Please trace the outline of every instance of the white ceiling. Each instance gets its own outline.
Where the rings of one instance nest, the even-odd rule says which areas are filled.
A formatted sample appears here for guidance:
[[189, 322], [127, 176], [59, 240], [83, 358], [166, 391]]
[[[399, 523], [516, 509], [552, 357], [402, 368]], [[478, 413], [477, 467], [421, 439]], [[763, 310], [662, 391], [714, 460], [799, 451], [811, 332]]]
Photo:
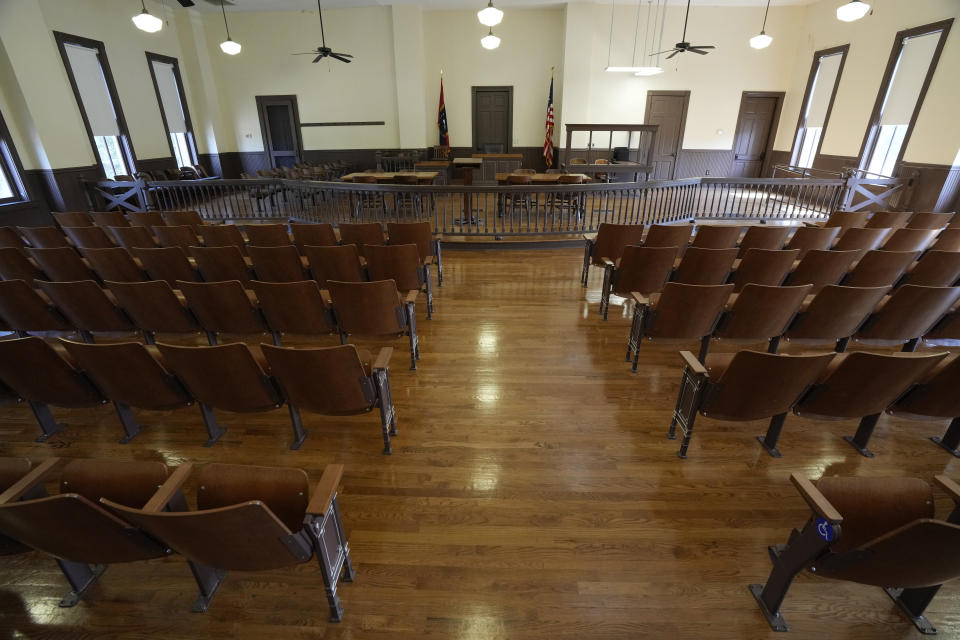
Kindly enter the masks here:
[[[413, 4], [419, 4], [428, 9], [479, 9], [485, 6], [485, 0], [319, 0], [324, 8], [345, 8], [363, 6], [383, 6]], [[227, 11], [282, 11], [315, 10], [317, 6], [317, 0], [232, 0], [233, 6], [227, 5]], [[623, 4], [635, 4], [646, 0], [495, 0], [495, 5], [501, 8], [517, 7], [556, 6], [569, 2], [582, 3], [608, 4], [613, 1]], [[768, 0], [693, 0], [692, 6], [764, 6]], [[219, 2], [215, 0], [211, 3], [207, 0], [195, 0], [197, 9], [219, 11]], [[771, 0], [772, 6], [810, 4], [818, 0]], [[669, 5], [685, 5], [687, 0], [667, 0]], [[169, 4], [179, 6], [172, 0], [168, 0]]]

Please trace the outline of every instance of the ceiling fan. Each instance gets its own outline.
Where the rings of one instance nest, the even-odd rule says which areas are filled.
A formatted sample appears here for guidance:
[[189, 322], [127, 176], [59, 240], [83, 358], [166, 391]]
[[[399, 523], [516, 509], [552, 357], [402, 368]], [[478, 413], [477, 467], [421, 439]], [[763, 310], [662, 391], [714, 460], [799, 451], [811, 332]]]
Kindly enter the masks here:
[[[195, 6], [195, 2], [192, 0], [178, 0], [180, 5], [187, 8]], [[208, 3], [213, 5], [220, 6], [219, 0], [204, 0]], [[224, 4], [230, 5], [234, 4], [233, 0], [224, 0]]]
[[295, 53], [291, 55], [313, 55], [317, 56], [311, 62], [316, 63], [324, 58], [329, 57], [346, 63], [350, 63], [353, 56], [351, 54], [335, 52], [325, 44], [325, 37], [323, 28], [322, 9], [320, 6], [320, 0], [318, 0], [318, 11], [320, 18], [322, 45], [316, 49], [309, 52]]
[[708, 54], [710, 49], [715, 49], [714, 45], [691, 45], [686, 39], [687, 22], [689, 17], [690, 6], [691, 0], [688, 0], [683, 31], [682, 42], [676, 43], [675, 48], [652, 54], [650, 55], [658, 55], [673, 52], [666, 59], [670, 59], [679, 54], [688, 51], [702, 55]]

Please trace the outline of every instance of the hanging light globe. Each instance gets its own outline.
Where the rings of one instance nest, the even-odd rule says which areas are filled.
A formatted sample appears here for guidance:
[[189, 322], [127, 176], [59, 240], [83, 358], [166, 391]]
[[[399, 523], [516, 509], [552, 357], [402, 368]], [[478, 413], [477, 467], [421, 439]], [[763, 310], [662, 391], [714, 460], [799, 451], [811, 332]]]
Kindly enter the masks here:
[[852, 1], [837, 8], [836, 13], [838, 20], [846, 22], [852, 22], [860, 19], [866, 15], [870, 9], [870, 5], [860, 0], [852, 0]]
[[221, 50], [226, 54], [231, 55], [236, 55], [240, 53], [242, 48], [240, 44], [236, 42], [231, 39], [228, 39], [223, 42], [220, 45]]
[[767, 47], [772, 43], [773, 39], [771, 36], [767, 35], [762, 31], [759, 35], [750, 38], [749, 43], [752, 48], [757, 49], [763, 49]]
[[159, 18], [149, 13], [146, 8], [142, 0], [142, 12], [133, 17], [132, 20], [136, 27], [144, 32], [153, 33], [161, 30], [163, 26], [163, 21]]
[[490, 27], [498, 25], [502, 20], [504, 14], [502, 11], [494, 7], [492, 0], [489, 0], [488, 6], [477, 13], [478, 18], [481, 24]]
[[481, 40], [481, 44], [484, 48], [488, 50], [492, 50], [498, 48], [500, 44], [501, 39], [493, 34], [491, 28], [487, 36], [483, 37]]

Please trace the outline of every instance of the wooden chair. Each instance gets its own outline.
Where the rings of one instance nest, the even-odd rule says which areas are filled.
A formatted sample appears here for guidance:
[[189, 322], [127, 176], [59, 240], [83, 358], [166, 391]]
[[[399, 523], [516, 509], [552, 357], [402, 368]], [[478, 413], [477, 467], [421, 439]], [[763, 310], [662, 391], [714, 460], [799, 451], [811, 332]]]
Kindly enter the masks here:
[[954, 286], [960, 279], [960, 252], [931, 250], [923, 254], [919, 260], [907, 271], [903, 282], [923, 286]]
[[328, 280], [327, 284], [338, 325], [342, 344], [350, 334], [365, 336], [407, 335], [409, 339], [411, 364], [411, 370], [416, 370], [416, 361], [420, 359], [419, 344], [416, 326], [415, 303], [419, 291], [411, 290], [402, 295], [392, 280], [367, 282], [343, 282]]
[[142, 226], [120, 226], [114, 227], [106, 227], [110, 234], [112, 234], [118, 246], [128, 249], [137, 248], [155, 248], [157, 245], [149, 228]]
[[199, 234], [202, 238], [204, 247], [225, 247], [234, 246], [238, 248], [241, 253], [245, 253], [245, 240], [238, 227], [231, 224], [225, 224], [221, 225], [203, 225], [199, 227]]
[[393, 280], [398, 290], [403, 291], [424, 290], [427, 298], [427, 318], [431, 320], [434, 309], [432, 287], [429, 271], [429, 266], [420, 261], [418, 248], [413, 244], [399, 245], [367, 246], [366, 250], [367, 268], [370, 279], [374, 281], [387, 280]]
[[628, 245], [623, 248], [622, 257], [616, 262], [608, 258], [604, 258], [605, 268], [604, 279], [601, 295], [600, 312], [606, 321], [609, 309], [609, 296], [613, 294], [630, 299], [631, 293], [635, 291], [647, 297], [662, 290], [672, 271], [676, 254], [673, 247], [652, 247]]
[[261, 247], [252, 245], [248, 247], [248, 254], [251, 260], [257, 279], [268, 282], [298, 282], [307, 278], [304, 263], [296, 247], [291, 244], [281, 246], [273, 246]]
[[842, 281], [845, 286], [865, 287], [894, 286], [899, 280], [910, 265], [914, 263], [920, 252], [916, 251], [900, 251], [874, 250], [867, 251]]
[[955, 214], [951, 212], [949, 213], [918, 212], [911, 218], [906, 227], [913, 229], [944, 229], [949, 225]]
[[64, 233], [70, 240], [74, 247], [78, 249], [95, 248], [111, 248], [116, 246], [103, 228], [96, 226], [88, 226], [84, 227], [68, 227], [64, 228]]
[[238, 247], [232, 245], [219, 247], [191, 247], [188, 252], [193, 259], [202, 278], [207, 282], [220, 282], [232, 280], [237, 280], [246, 285], [252, 278], [251, 269]]
[[316, 247], [307, 245], [303, 249], [303, 255], [307, 258], [313, 279], [317, 281], [322, 289], [326, 287], [328, 281], [332, 280], [344, 282], [362, 282], [367, 280], [365, 268], [356, 245], [349, 244], [341, 246], [320, 246]]
[[65, 282], [92, 279], [97, 279], [87, 264], [74, 249], [65, 247], [40, 249], [30, 248], [26, 252], [51, 280]]
[[122, 211], [95, 211], [88, 214], [92, 220], [94, 225], [106, 229], [110, 227], [123, 227], [130, 226], [130, 222]]
[[[395, 213], [398, 218], [409, 214], [418, 220], [422, 217], [423, 211], [421, 194], [415, 191], [398, 191], [394, 193], [394, 205]], [[418, 184], [418, 177], [414, 174], [396, 174], [393, 179], [393, 183], [397, 185], [404, 185], [409, 186]]]
[[[789, 629], [780, 609], [793, 578], [805, 570], [816, 576], [881, 587], [919, 631], [925, 634], [937, 633], [923, 612], [943, 583], [960, 575], [960, 564], [955, 551], [960, 540], [960, 510], [955, 509], [946, 521], [934, 520], [934, 499], [930, 487], [922, 481], [909, 478], [858, 478], [824, 477], [815, 484], [800, 474], [793, 473], [791, 480], [811, 509], [811, 515], [800, 529], [794, 529], [788, 543], [768, 547], [774, 565], [765, 585], [751, 584], [749, 588], [772, 629], [784, 632]], [[936, 476], [935, 481], [956, 503], [960, 503], [960, 487], [944, 476]], [[857, 612], [869, 618], [869, 611]]]
[[71, 282], [55, 282], [37, 281], [37, 286], [53, 302], [56, 307], [78, 331], [84, 342], [94, 342], [94, 333], [117, 334], [128, 334], [138, 331], [136, 327], [117, 305], [115, 301], [95, 282], [90, 280]]
[[[550, 196], [550, 202], [551, 208], [556, 208], [560, 211], [562, 223], [564, 211], [567, 213], [567, 220], [572, 221], [581, 219], [585, 216], [586, 200], [586, 195], [581, 192], [559, 192]], [[558, 177], [557, 182], [557, 186], [566, 185], [574, 185], [583, 184], [583, 176], [576, 174], [563, 174]], [[532, 197], [533, 205], [536, 206], [537, 202], [537, 194], [533, 192]]]
[[[116, 514], [162, 540], [194, 565], [210, 569], [212, 579], [196, 579], [201, 590], [192, 611], [206, 612], [228, 571], [256, 571], [277, 569], [304, 563], [316, 555], [325, 586], [331, 622], [342, 621], [343, 611], [337, 592], [339, 581], [352, 582], [355, 574], [351, 563], [349, 545], [343, 528], [337, 496], [343, 473], [343, 465], [327, 465], [311, 496], [306, 472], [293, 468], [278, 468], [215, 463], [206, 465], [196, 474], [197, 511], [170, 513], [154, 500], [142, 506], [127, 506], [105, 498], [104, 505]], [[178, 494], [192, 472], [188, 463], [179, 467], [159, 491], [157, 495]]]
[[267, 247], [271, 247], [286, 246], [292, 244], [291, 239], [285, 224], [272, 224], [265, 223], [261, 224], [249, 224], [244, 226], [244, 230], [250, 246]]
[[139, 282], [147, 279], [145, 272], [140, 268], [127, 250], [119, 247], [100, 249], [86, 249], [81, 252], [84, 258], [91, 267], [98, 278], [102, 281], [110, 280], [121, 282]]
[[360, 255], [365, 257], [365, 245], [381, 245], [385, 244], [385, 240], [383, 230], [379, 222], [372, 222], [370, 223], [341, 223], [339, 226], [340, 232], [341, 244], [345, 245], [352, 244], [356, 245]]
[[726, 249], [736, 247], [739, 239], [741, 235], [744, 231], [744, 227], [733, 225], [699, 225], [690, 247], [713, 249]]
[[841, 352], [845, 350], [850, 339], [863, 324], [890, 289], [889, 287], [855, 287], [832, 285], [826, 285], [808, 302], [804, 303], [784, 334], [785, 340], [802, 344], [832, 344], [835, 351]]
[[930, 250], [947, 251], [960, 251], [960, 229], [953, 229], [949, 228], [941, 231], [935, 242], [930, 248]]
[[581, 282], [584, 287], [588, 285], [589, 269], [591, 265], [605, 267], [604, 258], [614, 261], [619, 260], [626, 245], [638, 245], [642, 242], [644, 225], [600, 223], [596, 236], [584, 235], [585, 246]]
[[809, 249], [786, 279], [785, 284], [792, 285], [813, 284], [812, 293], [816, 293], [822, 288], [829, 285], [839, 284], [839, 283], [862, 252], [856, 250], [844, 251], [837, 251]]
[[899, 229], [908, 225], [909, 220], [914, 216], [913, 211], [877, 211], [872, 214], [867, 222], [864, 226], [867, 228], [882, 228]]
[[262, 349], [270, 367], [270, 372], [279, 385], [292, 413], [299, 413], [300, 409], [324, 415], [342, 416], [367, 413], [379, 407], [385, 455], [391, 454], [390, 436], [397, 436], [397, 421], [390, 388], [389, 373], [389, 361], [393, 351], [392, 347], [381, 348], [375, 362], [371, 363], [371, 353], [359, 350], [353, 345], [344, 345], [322, 348], [290, 348], [262, 345]]
[[786, 250], [750, 248], [746, 252], [731, 276], [731, 280], [735, 284], [734, 293], [738, 292], [749, 284], [777, 286], [781, 285], [787, 276], [799, 254], [799, 249]]
[[892, 229], [886, 228], [869, 228], [851, 227], [844, 230], [839, 237], [833, 247], [833, 250], [837, 251], [858, 250], [862, 252], [879, 249], [889, 235], [892, 233]]
[[195, 282], [200, 280], [199, 273], [191, 264], [184, 250], [176, 246], [159, 248], [133, 248], [128, 251], [138, 260], [152, 280], [164, 280], [172, 287], [177, 287], [177, 281], [184, 281]]
[[919, 229], [900, 228], [895, 230], [884, 243], [882, 247], [884, 251], [915, 251], [922, 252], [929, 248], [937, 238], [940, 231], [935, 229], [931, 230]]
[[776, 353], [782, 336], [800, 309], [805, 297], [811, 288], [811, 285], [785, 287], [754, 284], [748, 284], [738, 293], [732, 295], [713, 333], [713, 339], [729, 342], [744, 344], [767, 343], [769, 353]]
[[87, 227], [93, 224], [92, 220], [86, 212], [74, 211], [76, 212], [50, 212], [58, 226], [62, 229], [73, 227]]
[[744, 258], [749, 249], [778, 250], [783, 249], [789, 235], [796, 227], [781, 225], [748, 225], [739, 245], [739, 258]]
[[283, 334], [295, 334], [317, 336], [323, 336], [337, 332], [337, 325], [330, 306], [325, 299], [317, 282], [313, 280], [304, 280], [297, 282], [268, 282], [254, 281], [250, 283], [272, 335], [275, 345], [281, 345]]
[[132, 226], [142, 226], [148, 229], [153, 233], [155, 227], [162, 226], [168, 226], [162, 214], [154, 211], [130, 211], [125, 214]]
[[835, 241], [841, 231], [841, 227], [799, 227], [786, 245], [786, 249], [799, 249], [800, 253], [797, 259], [803, 259], [808, 251], [813, 250], [829, 250]]
[[730, 273], [738, 252], [736, 248], [720, 249], [701, 248], [691, 246], [684, 254], [671, 277], [672, 282], [695, 285], [711, 285], [722, 284], [726, 282]]
[[775, 424], [782, 426], [787, 414], [805, 391], [809, 388], [834, 357], [833, 353], [810, 355], [773, 354], [750, 351], [740, 351], [734, 354], [716, 354], [707, 359], [697, 359], [690, 351], [681, 351], [684, 367], [676, 406], [667, 437], [675, 440], [678, 426], [684, 436], [677, 457], [686, 458], [698, 413], [716, 420], [732, 421], [771, 420], [771, 430]]
[[72, 247], [61, 230], [55, 227], [16, 227], [20, 234], [27, 242], [29, 246], [35, 249], [48, 248], [68, 248]]
[[642, 245], [649, 247], [674, 247], [676, 250], [676, 259], [680, 259], [688, 246], [693, 229], [693, 225], [687, 224], [665, 225], [654, 224], [650, 226]]
[[631, 294], [635, 302], [633, 319], [627, 349], [626, 360], [630, 361], [632, 352], [633, 356], [632, 372], [637, 372], [640, 347], [644, 339], [677, 342], [698, 340], [701, 344], [701, 352], [705, 354], [709, 347], [710, 338], [733, 288], [733, 284], [717, 285], [692, 285], [668, 282], [661, 293], [655, 293], [648, 298], [635, 291]]
[[334, 246], [339, 244], [333, 226], [327, 223], [313, 223], [309, 224], [295, 223], [290, 223], [290, 229], [293, 236], [293, 241], [302, 255], [304, 253], [304, 246]]
[[106, 281], [105, 284], [121, 308], [141, 332], [147, 344], [154, 344], [157, 334], [196, 334], [204, 331], [192, 313], [165, 280], [154, 280], [145, 282], [120, 282]]
[[960, 384], [960, 357], [953, 355], [942, 360], [924, 378], [920, 380], [906, 393], [900, 397], [887, 409], [887, 413], [909, 419], [933, 421], [946, 419], [951, 422], [942, 436], [934, 436], [929, 439], [956, 457], [960, 457], [960, 400], [960, 396], [957, 392]]
[[11, 248], [20, 250], [22, 252], [27, 246], [23, 238], [14, 227], [6, 226], [0, 226], [0, 248]]
[[72, 325], [51, 303], [49, 299], [35, 290], [32, 285], [23, 280], [0, 280], [0, 317], [5, 325], [23, 338], [30, 333], [44, 333], [67, 334], [73, 331]]
[[30, 260], [22, 250], [10, 247], [0, 248], [0, 279], [5, 280], [23, 280], [32, 286], [35, 280], [41, 279], [47, 279], [46, 275]]
[[238, 280], [196, 283], [179, 281], [178, 286], [185, 298], [189, 308], [207, 335], [210, 345], [216, 345], [220, 335], [225, 333], [246, 335], [267, 333], [270, 331], [257, 307], [255, 299]]
[[192, 227], [195, 234], [199, 235], [201, 227], [205, 225], [204, 221], [197, 211], [164, 211], [160, 213], [167, 226], [180, 226], [184, 225]]
[[387, 222], [387, 229], [388, 237], [390, 245], [416, 244], [421, 261], [428, 269], [431, 264], [436, 264], [438, 277], [438, 286], [442, 286], [442, 257], [440, 243], [440, 238], [434, 238], [429, 222], [399, 223]]
[[827, 221], [821, 226], [826, 227], [838, 227], [844, 230], [853, 227], [864, 227], [868, 221], [871, 213], [867, 211], [834, 211], [829, 215]]
[[960, 309], [953, 309], [944, 315], [934, 326], [930, 331], [925, 334], [923, 340], [927, 345], [940, 346], [948, 346], [953, 347], [960, 346]]
[[861, 344], [883, 346], [903, 345], [902, 351], [914, 351], [922, 339], [960, 298], [960, 287], [924, 287], [913, 285], [902, 285], [896, 289], [890, 297], [884, 300], [878, 308], [853, 337], [854, 341]]
[[161, 247], [176, 247], [186, 252], [192, 247], [200, 246], [201, 242], [193, 227], [189, 225], [174, 225], [170, 226], [158, 226], [153, 228], [153, 232], [156, 236], [157, 244]]

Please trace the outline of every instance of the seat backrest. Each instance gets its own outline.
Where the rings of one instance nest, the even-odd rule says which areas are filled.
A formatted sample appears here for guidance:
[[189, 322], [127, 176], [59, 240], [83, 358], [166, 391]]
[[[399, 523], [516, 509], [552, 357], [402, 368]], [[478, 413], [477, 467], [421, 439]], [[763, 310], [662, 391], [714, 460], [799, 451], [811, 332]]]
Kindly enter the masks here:
[[66, 237], [57, 227], [17, 227], [20, 234], [29, 244], [32, 248], [50, 248], [69, 247], [71, 246]]
[[37, 287], [47, 295], [73, 326], [84, 331], [99, 332], [123, 332], [132, 331], [136, 328], [130, 320], [97, 283], [90, 280], [71, 282], [55, 282], [37, 281]]
[[141, 263], [151, 279], [156, 280], [164, 280], [172, 287], [176, 287], [177, 281], [198, 281], [200, 278], [198, 273], [191, 265], [184, 250], [177, 246], [157, 248], [136, 248], [130, 249], [130, 253]]
[[870, 212], [864, 211], [834, 211], [829, 216], [823, 227], [839, 227], [843, 229], [854, 227], [864, 227], [870, 217]]
[[289, 403], [302, 409], [326, 415], [340, 415], [366, 412], [376, 404], [376, 398], [372, 377], [364, 369], [356, 347], [352, 344], [321, 348], [288, 348], [263, 345], [262, 349], [270, 367], [270, 371], [277, 381]]
[[855, 336], [861, 340], [907, 341], [921, 336], [928, 332], [934, 325], [960, 298], [960, 287], [925, 287], [907, 284], [898, 287], [879, 309], [869, 318], [867, 322]]
[[367, 280], [361, 263], [359, 251], [356, 245], [349, 244], [341, 246], [317, 246], [305, 245], [302, 252], [307, 258], [313, 278], [320, 284], [321, 288], [325, 288], [328, 281], [333, 280], [344, 282], [361, 282]]
[[696, 234], [691, 245], [693, 247], [715, 249], [724, 249], [736, 247], [739, 239], [744, 229], [742, 226], [732, 225], [701, 225], [697, 227]]
[[748, 225], [738, 247], [740, 250], [739, 257], [744, 257], [749, 249], [757, 249], [776, 250], [783, 249], [789, 235], [796, 227], [781, 225]]
[[108, 281], [104, 283], [116, 299], [118, 304], [140, 329], [152, 333], [194, 333], [202, 330], [192, 314], [180, 300], [165, 280], [153, 280], [144, 282], [118, 282]]
[[679, 259], [683, 254], [689, 243], [693, 229], [693, 225], [687, 224], [665, 225], [653, 224], [650, 227], [643, 244], [648, 247], [676, 247], [676, 257]]
[[52, 331], [66, 332], [71, 330], [72, 326], [67, 319], [34, 290], [32, 286], [23, 280], [6, 280], [0, 282], [0, 317], [9, 328], [20, 331], [33, 331], [37, 332]]
[[14, 227], [6, 226], [0, 226], [0, 248], [13, 248], [22, 250], [26, 247], [26, 243]]
[[301, 281], [306, 277], [300, 255], [296, 247], [291, 244], [279, 246], [269, 246], [263, 247], [250, 245], [247, 250], [258, 280], [269, 282], [294, 282]]
[[853, 335], [879, 303], [885, 294], [889, 291], [889, 287], [855, 287], [832, 285], [827, 285], [820, 290], [806, 308], [802, 310], [791, 324], [785, 335], [789, 339], [826, 341], [833, 342]]
[[574, 165], [583, 165], [587, 164], [587, 163], [586, 159], [577, 157], [573, 157], [575, 158], [570, 158], [567, 164]]
[[756, 284], [776, 286], [782, 284], [793, 265], [799, 254], [799, 249], [786, 250], [749, 248], [743, 257], [734, 275], [735, 291], [739, 291], [745, 286], [752, 283]]
[[817, 293], [823, 286], [838, 284], [861, 252], [855, 250], [843, 251], [835, 251], [810, 249], [800, 261], [789, 276], [786, 282], [792, 285], [809, 284], [813, 285], [812, 293]]
[[628, 245], [624, 247], [620, 262], [616, 270], [612, 287], [612, 292], [625, 297], [635, 291], [647, 295], [661, 291], [671, 273], [676, 255], [674, 247], [653, 247]]
[[162, 354], [164, 363], [185, 386], [190, 394], [200, 402], [218, 409], [236, 412], [256, 412], [268, 410], [281, 406], [283, 401], [275, 386], [244, 343], [235, 343], [213, 346], [177, 346], [159, 343], [157, 347]]
[[640, 224], [622, 224], [600, 223], [591, 255], [592, 263], [596, 265], [603, 265], [602, 259], [606, 258], [615, 261], [621, 257], [624, 246], [641, 244], [644, 230], [644, 226]]
[[250, 224], [243, 226], [250, 246], [267, 247], [282, 246], [291, 245], [291, 240], [286, 225], [277, 223], [278, 224]]
[[106, 229], [112, 234], [118, 245], [126, 249], [137, 248], [153, 248], [157, 246], [149, 228], [142, 226], [111, 226]]
[[891, 234], [883, 245], [883, 249], [887, 251], [924, 251], [935, 241], [939, 233], [938, 229], [919, 229], [901, 228], [896, 230]]
[[219, 282], [231, 280], [237, 280], [245, 284], [249, 282], [251, 278], [250, 270], [239, 248], [235, 246], [223, 246], [219, 247], [190, 247], [189, 253], [196, 263], [197, 269], [204, 280], [208, 282]]
[[371, 280], [393, 280], [400, 291], [420, 290], [422, 278], [421, 264], [418, 251], [416, 245], [410, 244], [404, 245], [387, 245], [379, 246], [371, 245], [366, 248], [366, 257], [369, 276]]
[[95, 275], [84, 262], [75, 249], [64, 247], [59, 248], [27, 249], [28, 254], [41, 268], [50, 279], [56, 281], [74, 281], [90, 279], [95, 279]]
[[924, 212], [918, 212], [911, 218], [906, 226], [913, 229], [942, 229], [948, 226], [955, 214], [951, 212], [946, 213]]
[[798, 227], [785, 248], [790, 249], [799, 249], [800, 253], [797, 259], [802, 259], [809, 250], [826, 250], [830, 249], [834, 241], [841, 231], [841, 227]]
[[715, 335], [720, 338], [741, 340], [748, 339], [768, 339], [782, 335], [802, 304], [806, 295], [811, 290], [811, 285], [790, 286], [786, 287], [748, 284], [739, 293], [736, 299], [716, 330]]
[[53, 348], [38, 336], [0, 341], [0, 379], [24, 400], [64, 407], [85, 407], [94, 406], [106, 401], [90, 380], [56, 352]]
[[168, 226], [161, 213], [152, 211], [147, 212], [131, 211], [126, 213], [131, 225], [145, 227], [153, 231], [154, 227], [161, 226]]
[[427, 261], [435, 252], [430, 222], [402, 223], [387, 222], [387, 231], [389, 239], [391, 245], [416, 244], [421, 261]]
[[178, 282], [178, 287], [186, 299], [188, 306], [204, 330], [215, 333], [256, 334], [268, 331], [266, 324], [245, 290], [243, 284], [236, 280], [196, 283]]
[[168, 226], [177, 226], [184, 225], [191, 226], [195, 233], [199, 234], [199, 228], [204, 225], [204, 221], [197, 211], [165, 211], [160, 214]]
[[414, 174], [395, 174], [393, 180], [393, 184], [412, 185], [416, 185], [418, 182], [418, 177]]
[[22, 250], [10, 247], [0, 248], [0, 279], [5, 280], [23, 280], [32, 285], [36, 279], [46, 279], [44, 273], [36, 268], [30, 261]]
[[930, 250], [923, 254], [908, 275], [907, 283], [923, 286], [952, 286], [960, 280], [960, 251], [948, 251]]
[[673, 282], [667, 282], [664, 286], [645, 330], [645, 335], [656, 338], [682, 338], [699, 339], [711, 333], [724, 306], [733, 290], [733, 284], [701, 285], [692, 285]]
[[882, 245], [884, 241], [893, 231], [888, 228], [871, 228], [852, 227], [844, 229], [833, 248], [835, 251], [858, 250], [865, 251], [877, 249]]
[[533, 180], [531, 175], [525, 174], [508, 174], [506, 178], [507, 185], [527, 185], [532, 184]]
[[932, 246], [930, 250], [951, 251], [960, 251], [960, 228], [948, 228], [941, 231], [937, 239]]
[[109, 227], [119, 227], [130, 226], [130, 222], [122, 211], [96, 211], [89, 214], [94, 224], [105, 229]]
[[907, 225], [909, 220], [913, 216], [913, 212], [909, 211], [902, 212], [892, 211], [878, 211], [873, 213], [867, 222], [864, 226], [868, 228], [883, 228], [898, 229]]
[[86, 226], [84, 227], [68, 227], [64, 228], [64, 233], [71, 241], [75, 247], [79, 249], [90, 248], [110, 248], [116, 246], [104, 230], [103, 228], [96, 226]]
[[559, 184], [583, 184], [583, 176], [579, 174], [563, 174], [558, 177], [557, 182]]
[[290, 229], [294, 238], [294, 242], [302, 254], [305, 246], [334, 246], [338, 244], [335, 232], [333, 226], [327, 223], [316, 223], [312, 224], [294, 223], [290, 223]]
[[238, 227], [231, 224], [224, 224], [220, 225], [200, 225], [199, 232], [205, 247], [223, 247], [234, 246], [238, 248], [243, 252], [245, 245], [245, 241]]
[[353, 334], [364, 335], [378, 335], [397, 334], [406, 330], [406, 320], [403, 312], [401, 297], [393, 280], [366, 282], [344, 282], [328, 280], [327, 284], [333, 303], [334, 309], [342, 331]]
[[271, 330], [284, 333], [315, 335], [325, 335], [337, 330], [330, 311], [323, 298], [318, 283], [313, 280], [303, 280], [298, 282], [273, 282], [251, 281], [250, 285], [257, 297], [262, 312]]
[[752, 420], [768, 418], [788, 412], [802, 395], [829, 364], [835, 354], [831, 353], [810, 355], [773, 354], [743, 350], [736, 353], [717, 381], [711, 380], [714, 384], [701, 407], [702, 412], [714, 418], [726, 420]]
[[900, 278], [906, 270], [917, 258], [919, 251], [901, 251], [873, 250], [865, 253], [843, 283], [848, 286], [866, 287], [893, 286]]
[[339, 226], [341, 241], [342, 245], [352, 244], [356, 245], [361, 255], [365, 255], [365, 245], [382, 245], [385, 241], [383, 231], [380, 223], [376, 222], [370, 223], [341, 223]]
[[77, 227], [84, 227], [92, 225], [92, 221], [86, 212], [50, 212], [58, 226], [62, 228]]
[[169, 226], [158, 226], [153, 228], [159, 247], [178, 247], [187, 252], [190, 247], [200, 246], [200, 241], [193, 227], [189, 225], [173, 225]]
[[737, 248], [717, 249], [691, 247], [686, 250], [680, 263], [674, 272], [671, 281], [685, 284], [708, 285], [721, 284], [726, 282], [738, 253]]
[[99, 279], [104, 281], [109, 280], [123, 282], [134, 282], [147, 280], [146, 275], [137, 265], [127, 250], [121, 247], [114, 247], [102, 249], [82, 249], [83, 256], [91, 266]]

